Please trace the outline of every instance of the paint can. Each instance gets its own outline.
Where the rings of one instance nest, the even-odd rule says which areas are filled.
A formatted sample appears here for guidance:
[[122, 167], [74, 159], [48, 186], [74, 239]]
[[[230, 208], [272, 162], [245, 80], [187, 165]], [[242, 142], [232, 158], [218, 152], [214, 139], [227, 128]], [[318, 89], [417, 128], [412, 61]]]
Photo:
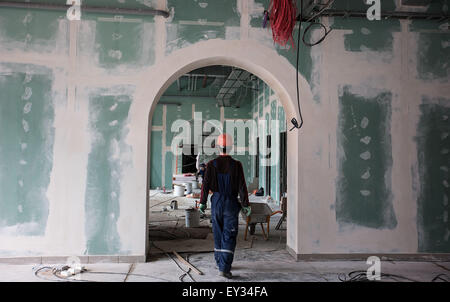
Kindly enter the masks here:
[[193, 181], [192, 184], [192, 189], [198, 189], [198, 182], [197, 181]]
[[182, 184], [185, 186], [185, 194], [189, 194], [192, 193], [192, 183], [190, 182]]
[[174, 188], [174, 196], [180, 197], [184, 196], [185, 187], [181, 185], [176, 185], [175, 183]]
[[191, 209], [186, 209], [185, 214], [185, 223], [187, 228], [189, 228], [198, 227], [199, 225], [200, 214], [198, 210], [194, 208], [189, 208]]

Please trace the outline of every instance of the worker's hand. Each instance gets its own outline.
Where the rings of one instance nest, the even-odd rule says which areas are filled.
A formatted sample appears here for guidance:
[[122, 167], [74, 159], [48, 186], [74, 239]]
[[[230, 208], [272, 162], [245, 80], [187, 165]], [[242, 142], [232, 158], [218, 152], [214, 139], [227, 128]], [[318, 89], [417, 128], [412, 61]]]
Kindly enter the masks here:
[[205, 214], [205, 209], [206, 211], [207, 205], [205, 204], [200, 204], [199, 209], [199, 211], [203, 214]]
[[250, 216], [251, 212], [251, 207], [249, 206], [247, 207], [242, 207], [242, 210], [243, 212], [246, 216]]

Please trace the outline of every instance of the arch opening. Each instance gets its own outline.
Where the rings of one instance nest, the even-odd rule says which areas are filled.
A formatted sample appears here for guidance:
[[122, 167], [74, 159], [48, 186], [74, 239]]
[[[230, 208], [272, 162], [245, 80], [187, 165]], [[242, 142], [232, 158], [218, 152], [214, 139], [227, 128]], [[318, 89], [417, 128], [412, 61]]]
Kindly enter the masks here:
[[[147, 118], [148, 122], [147, 127], [147, 176], [146, 186], [147, 206], [147, 210], [149, 206], [149, 198], [150, 194], [148, 189], [151, 185], [151, 145], [152, 121], [154, 117], [156, 107], [164, 93], [172, 83], [176, 82], [179, 77], [192, 71], [199, 68], [204, 68], [208, 66], [219, 65], [229, 66], [245, 70], [259, 78], [271, 88], [278, 97], [280, 103], [285, 112], [286, 121], [294, 117], [299, 120], [296, 108], [296, 103], [292, 97], [295, 93], [295, 83], [283, 68], [288, 68], [289, 71], [295, 70], [283, 57], [272, 61], [253, 59], [248, 54], [243, 57], [237, 58], [242, 51], [238, 46], [234, 55], [214, 55], [198, 58], [191, 59], [187, 58], [178, 62], [177, 57], [189, 51], [182, 51], [178, 54], [171, 55], [176, 63], [173, 68], [165, 69], [159, 90], [155, 92], [153, 100], [150, 104]], [[299, 202], [300, 180], [298, 168], [299, 161], [299, 137], [296, 131], [286, 131], [286, 138], [287, 142], [286, 155], [287, 162], [286, 167], [293, 167], [287, 170], [287, 199], [293, 201], [288, 203], [286, 224], [287, 230], [287, 250], [294, 256], [299, 253]], [[150, 246], [148, 228], [146, 228], [145, 240], [146, 254], [147, 256]], [[278, 59], [283, 63], [272, 70], [270, 69], [273, 64], [280, 63]], [[150, 223], [148, 212], [146, 218], [146, 227]], [[217, 52], [223, 52], [223, 47], [219, 47], [215, 50], [221, 49]], [[284, 86], [282, 82], [294, 82]], [[190, 50], [189, 53], [197, 53]]]

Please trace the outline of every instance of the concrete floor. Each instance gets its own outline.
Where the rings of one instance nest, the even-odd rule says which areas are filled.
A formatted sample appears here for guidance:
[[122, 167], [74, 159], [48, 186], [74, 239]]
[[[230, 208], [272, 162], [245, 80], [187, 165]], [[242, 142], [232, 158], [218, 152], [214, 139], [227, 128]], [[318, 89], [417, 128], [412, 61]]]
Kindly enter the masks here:
[[[195, 253], [180, 253], [184, 258], [188, 257], [189, 262], [205, 274], [199, 275], [191, 271], [190, 275], [198, 282], [215, 282], [219, 281], [258, 282], [341, 282], [338, 277], [345, 278], [350, 272], [358, 270], [366, 271], [369, 266], [365, 261], [332, 261], [296, 262], [285, 249], [285, 230], [278, 231], [272, 230], [269, 240], [264, 241], [258, 228], [251, 248], [237, 250], [232, 270], [234, 278], [229, 280], [219, 276], [214, 261], [213, 252]], [[177, 265], [166, 255], [162, 253], [150, 256], [149, 263], [106, 263], [84, 264], [89, 271], [78, 277], [84, 280], [108, 282], [159, 282], [180, 282], [180, 277], [183, 273]], [[450, 262], [415, 262], [381, 261], [381, 274], [396, 274], [415, 281], [429, 282], [439, 274], [446, 274], [442, 277], [449, 281]], [[46, 282], [35, 276], [33, 269], [43, 266], [26, 265], [0, 264], [0, 282], [8, 281], [41, 282]], [[410, 281], [402, 278], [394, 279], [382, 277], [381, 281]], [[57, 281], [55, 277], [50, 274], [42, 274], [41, 277]], [[186, 282], [193, 281], [186, 275], [182, 281]], [[187, 270], [186, 266], [182, 263], [178, 262], [183, 269]], [[243, 236], [242, 224], [239, 236]], [[62, 265], [49, 264], [49, 266], [61, 266]]]
[[[264, 240], [259, 225], [256, 229], [256, 233], [247, 240], [254, 240], [250, 248], [242, 248], [236, 250], [232, 271], [234, 276], [232, 281], [219, 276], [215, 265], [213, 252], [201, 252], [179, 253], [204, 274], [200, 276], [194, 272], [189, 273], [196, 282], [236, 281], [241, 282], [296, 282], [341, 282], [338, 277], [345, 278], [352, 271], [366, 271], [369, 266], [365, 261], [320, 261], [308, 262], [304, 261], [296, 262], [286, 250], [286, 237], [285, 222], [280, 230], [275, 230], [275, 226], [280, 216], [276, 215], [272, 220], [269, 240]], [[89, 271], [77, 276], [83, 280], [109, 282], [159, 282], [180, 282], [180, 278], [184, 273], [165, 253], [154, 254], [150, 252], [149, 263], [97, 263], [84, 265]], [[415, 262], [381, 261], [381, 273], [398, 275], [403, 277], [394, 279], [382, 276], [381, 281], [413, 281], [429, 282], [439, 274], [445, 274], [441, 277], [450, 282], [450, 262]], [[0, 264], [0, 281], [43, 282], [47, 281], [35, 276], [34, 270], [45, 265], [30, 265]], [[166, 217], [157, 211], [167, 204], [152, 208], [152, 214], [162, 222], [150, 219], [150, 223], [160, 227], [164, 226], [164, 218], [169, 218], [167, 224], [173, 234], [173, 224], [174, 212], [165, 211]], [[51, 274], [41, 270], [40, 276], [53, 282], [59, 280]], [[177, 228], [183, 228], [181, 234], [189, 229], [184, 227], [183, 218], [178, 217]], [[241, 218], [239, 229], [239, 236], [242, 241], [245, 225]], [[155, 245], [160, 240], [167, 240], [161, 233], [162, 238], [154, 238]], [[202, 222], [203, 227], [208, 228], [209, 221], [207, 219]], [[183, 282], [192, 282], [188, 275], [183, 278]], [[183, 269], [187, 271], [187, 266], [182, 263], [178, 262]], [[59, 267], [64, 264], [48, 264], [48, 266]], [[151, 251], [156, 252], [154, 247]]]
[[[352, 271], [359, 270], [366, 270], [368, 266], [364, 261], [335, 261], [313, 262], [296, 262], [283, 250], [264, 252], [251, 250], [237, 251], [232, 271], [235, 276], [231, 281], [273, 282], [293, 282], [297, 281], [304, 282], [340, 282], [338, 274], [347, 274]], [[147, 263], [129, 264], [106, 263], [88, 264], [84, 266], [90, 271], [82, 274], [80, 278], [84, 280], [108, 282], [132, 282], [136, 281], [145, 282], [159, 281], [166, 282], [179, 282], [183, 272], [166, 256]], [[450, 267], [450, 262], [433, 263], [429, 262], [402, 262], [384, 261], [381, 265], [381, 273], [400, 275], [409, 279], [422, 282], [429, 282], [436, 276], [440, 274], [447, 274], [442, 277], [448, 279]], [[189, 261], [205, 274], [201, 275], [191, 272], [191, 276], [198, 282], [230, 281], [217, 275], [212, 253], [202, 253], [200, 254], [190, 254]], [[14, 265], [0, 264], [0, 282], [9, 282], [13, 281], [26, 282], [46, 282], [33, 274], [34, 265]], [[409, 281], [401, 278], [395, 279], [382, 277], [381, 281]], [[42, 278], [47, 278], [57, 281], [54, 276], [42, 274]], [[188, 282], [193, 281], [186, 275], [183, 281]], [[180, 264], [183, 269], [187, 269], [186, 265]]]

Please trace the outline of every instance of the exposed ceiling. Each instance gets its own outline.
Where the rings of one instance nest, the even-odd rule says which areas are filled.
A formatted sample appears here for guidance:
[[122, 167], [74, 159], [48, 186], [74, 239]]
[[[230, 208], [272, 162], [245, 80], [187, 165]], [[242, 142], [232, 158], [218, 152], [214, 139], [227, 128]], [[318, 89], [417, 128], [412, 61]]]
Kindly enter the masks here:
[[182, 76], [169, 86], [163, 95], [163, 97], [177, 102], [186, 101], [195, 97], [215, 99], [220, 107], [239, 107], [243, 99], [252, 95], [252, 91], [256, 89], [257, 77], [246, 71], [238, 68], [227, 66], [215, 65], [194, 70]]
[[401, 0], [401, 4], [403, 5], [414, 6], [426, 6], [430, 4], [431, 2], [431, 0]]

